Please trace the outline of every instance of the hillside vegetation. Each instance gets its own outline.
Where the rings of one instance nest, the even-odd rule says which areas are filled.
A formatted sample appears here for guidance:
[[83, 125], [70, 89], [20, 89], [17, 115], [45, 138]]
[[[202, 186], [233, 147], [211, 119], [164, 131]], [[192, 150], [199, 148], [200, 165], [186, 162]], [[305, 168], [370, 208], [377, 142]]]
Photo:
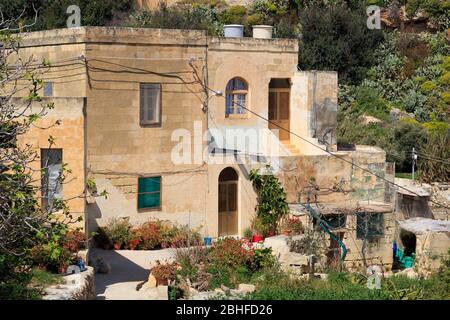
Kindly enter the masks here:
[[[450, 91], [450, 48], [447, 30], [450, 26], [450, 0], [328, 0], [255, 0], [247, 7], [239, 5], [228, 5], [222, 0], [181, 0], [179, 4], [169, 7], [163, 4], [155, 11], [136, 10], [133, 0], [70, 0], [48, 1], [3, 0], [0, 7], [6, 17], [21, 17], [16, 24], [24, 30], [35, 30], [65, 27], [66, 9], [69, 4], [77, 4], [81, 7], [83, 25], [113, 25], [158, 28], [204, 29], [211, 35], [222, 35], [224, 24], [244, 24], [244, 35], [251, 36], [251, 26], [259, 24], [269, 24], [274, 26], [274, 37], [299, 39], [299, 69], [304, 70], [336, 70], [339, 74], [338, 142], [364, 144], [380, 146], [387, 152], [387, 160], [396, 163], [397, 172], [411, 172], [411, 153], [413, 146], [419, 153], [419, 165], [420, 177], [425, 181], [450, 181], [450, 175]], [[369, 30], [366, 25], [366, 6], [373, 4], [382, 6], [383, 30]], [[34, 14], [32, 4], [39, 9], [36, 23], [28, 27], [23, 27], [33, 22]], [[24, 7], [26, 12], [20, 16]]]

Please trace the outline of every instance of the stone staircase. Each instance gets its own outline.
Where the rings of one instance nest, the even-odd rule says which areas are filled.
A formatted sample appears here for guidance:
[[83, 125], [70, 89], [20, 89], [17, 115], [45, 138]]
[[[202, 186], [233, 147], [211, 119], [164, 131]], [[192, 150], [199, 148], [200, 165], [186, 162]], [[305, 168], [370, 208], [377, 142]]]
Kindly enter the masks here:
[[299, 155], [300, 153], [300, 151], [296, 148], [297, 147], [288, 140], [281, 140], [280, 142], [282, 143], [284, 147], [288, 150], [291, 155]]

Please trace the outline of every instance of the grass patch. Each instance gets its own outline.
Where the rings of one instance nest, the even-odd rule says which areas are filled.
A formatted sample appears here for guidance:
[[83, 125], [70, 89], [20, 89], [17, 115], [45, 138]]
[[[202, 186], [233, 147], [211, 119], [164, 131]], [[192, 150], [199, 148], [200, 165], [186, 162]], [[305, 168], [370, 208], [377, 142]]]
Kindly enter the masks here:
[[395, 276], [382, 280], [382, 288], [379, 290], [371, 290], [366, 287], [366, 280], [364, 276], [356, 274], [333, 272], [329, 274], [327, 281], [319, 280], [310, 280], [296, 279], [285, 273], [272, 271], [267, 272], [256, 282], [257, 290], [245, 297], [249, 299], [262, 300], [417, 300], [421, 299], [446, 300], [450, 299], [449, 289], [450, 279], [445, 273], [440, 273], [433, 276], [429, 279], [409, 279], [404, 276]]
[[62, 276], [57, 274], [52, 273], [44, 269], [38, 268], [34, 268], [32, 271], [31, 275], [32, 275], [30, 283], [31, 286], [41, 288], [45, 288], [50, 286], [64, 283], [64, 280]]

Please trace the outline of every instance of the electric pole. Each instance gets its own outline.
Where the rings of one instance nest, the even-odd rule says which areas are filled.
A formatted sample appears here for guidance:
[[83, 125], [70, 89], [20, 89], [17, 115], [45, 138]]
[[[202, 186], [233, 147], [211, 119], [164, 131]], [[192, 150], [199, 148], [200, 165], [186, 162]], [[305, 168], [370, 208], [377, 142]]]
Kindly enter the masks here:
[[415, 153], [415, 149], [413, 146], [412, 151], [412, 180], [414, 185], [415, 177], [415, 163], [417, 159], [417, 154]]

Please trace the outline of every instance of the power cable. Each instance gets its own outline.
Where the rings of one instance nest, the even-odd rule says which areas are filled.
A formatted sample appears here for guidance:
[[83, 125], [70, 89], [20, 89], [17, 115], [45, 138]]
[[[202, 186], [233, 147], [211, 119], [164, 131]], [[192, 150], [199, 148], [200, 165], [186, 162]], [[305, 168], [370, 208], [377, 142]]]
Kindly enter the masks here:
[[[355, 167], [376, 177], [386, 182], [399, 188], [409, 192], [419, 197], [421, 196], [415, 192], [408, 189], [402, 186], [390, 181], [379, 175], [365, 168], [358, 165], [351, 161], [345, 159], [329, 151], [301, 136], [296, 133], [289, 130], [253, 111], [241, 104], [230, 99], [216, 91], [208, 87], [206, 87], [216, 95], [219, 96], [244, 109], [263, 120], [291, 134], [326, 153], [343, 161], [350, 164]], [[431, 202], [439, 206], [450, 210], [450, 207], [448, 207], [431, 199], [430, 198], [430, 202]]]

